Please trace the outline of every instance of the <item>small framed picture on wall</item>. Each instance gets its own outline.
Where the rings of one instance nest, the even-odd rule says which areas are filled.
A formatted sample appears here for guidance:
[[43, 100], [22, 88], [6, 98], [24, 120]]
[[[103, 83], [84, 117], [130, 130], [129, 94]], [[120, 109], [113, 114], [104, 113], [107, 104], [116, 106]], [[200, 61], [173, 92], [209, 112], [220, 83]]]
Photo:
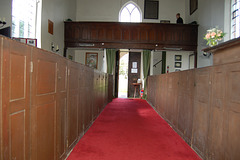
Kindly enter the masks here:
[[182, 55], [175, 55], [175, 61], [182, 61]]
[[25, 38], [20, 38], [12, 37], [12, 39], [26, 44], [37, 47], [37, 39]]
[[181, 68], [182, 66], [182, 62], [175, 62], [175, 68]]
[[192, 15], [198, 8], [198, 0], [190, 0], [190, 15]]
[[97, 69], [98, 65], [98, 53], [86, 53], [85, 64], [86, 65], [92, 68], [93, 68]]

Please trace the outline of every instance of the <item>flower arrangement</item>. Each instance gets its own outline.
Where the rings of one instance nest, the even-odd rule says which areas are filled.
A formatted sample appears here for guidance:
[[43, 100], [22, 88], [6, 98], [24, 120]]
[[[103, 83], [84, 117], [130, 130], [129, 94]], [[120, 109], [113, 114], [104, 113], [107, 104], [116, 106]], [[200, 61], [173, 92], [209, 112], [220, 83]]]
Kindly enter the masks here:
[[213, 28], [209, 30], [208, 29], [206, 34], [204, 38], [206, 41], [207, 39], [207, 45], [211, 46], [210, 47], [214, 46], [218, 44], [218, 41], [221, 41], [225, 35], [225, 33], [217, 28]]

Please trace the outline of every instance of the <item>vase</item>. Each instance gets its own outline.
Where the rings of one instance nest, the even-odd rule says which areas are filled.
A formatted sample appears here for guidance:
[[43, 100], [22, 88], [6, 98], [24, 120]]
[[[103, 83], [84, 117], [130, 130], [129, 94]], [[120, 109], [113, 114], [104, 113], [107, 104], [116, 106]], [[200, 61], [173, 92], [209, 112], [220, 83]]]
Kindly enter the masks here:
[[210, 48], [211, 47], [218, 45], [218, 41], [216, 40], [212, 41], [209, 43]]

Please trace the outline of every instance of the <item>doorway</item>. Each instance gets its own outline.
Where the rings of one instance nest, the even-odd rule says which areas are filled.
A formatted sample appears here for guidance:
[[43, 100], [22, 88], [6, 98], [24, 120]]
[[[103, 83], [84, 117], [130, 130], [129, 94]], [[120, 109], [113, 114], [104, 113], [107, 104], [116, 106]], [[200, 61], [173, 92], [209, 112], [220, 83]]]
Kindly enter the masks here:
[[141, 95], [140, 94], [141, 85], [136, 88], [135, 87], [137, 87], [133, 85], [133, 83], [137, 83], [138, 80], [141, 79], [141, 52], [129, 52], [129, 60], [128, 77], [128, 97], [134, 97], [135, 89], [136, 89], [136, 94], [135, 96], [139, 98], [140, 98]]
[[119, 71], [118, 88], [118, 98], [128, 98], [128, 69], [129, 63], [128, 65], [129, 61], [129, 52], [127, 51], [120, 51], [119, 60]]
[[[129, 98], [134, 97], [135, 89], [133, 83], [137, 83], [138, 80], [141, 79], [141, 52], [129, 52], [129, 50], [124, 50], [122, 49], [117, 52], [116, 61], [116, 65], [115, 70], [116, 68], [115, 75], [115, 97], [122, 98]], [[139, 92], [141, 88], [141, 84], [140, 86], [136, 88], [136, 97], [140, 97], [140, 93]]]

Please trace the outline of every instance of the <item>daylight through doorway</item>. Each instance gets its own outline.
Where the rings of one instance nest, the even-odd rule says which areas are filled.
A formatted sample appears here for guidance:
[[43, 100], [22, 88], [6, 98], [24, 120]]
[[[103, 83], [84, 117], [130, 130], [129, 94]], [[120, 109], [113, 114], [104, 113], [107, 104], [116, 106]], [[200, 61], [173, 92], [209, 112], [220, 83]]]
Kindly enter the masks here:
[[121, 98], [127, 98], [128, 88], [128, 66], [129, 56], [129, 52], [123, 51], [120, 52], [119, 71], [119, 78], [118, 93], [118, 97]]

